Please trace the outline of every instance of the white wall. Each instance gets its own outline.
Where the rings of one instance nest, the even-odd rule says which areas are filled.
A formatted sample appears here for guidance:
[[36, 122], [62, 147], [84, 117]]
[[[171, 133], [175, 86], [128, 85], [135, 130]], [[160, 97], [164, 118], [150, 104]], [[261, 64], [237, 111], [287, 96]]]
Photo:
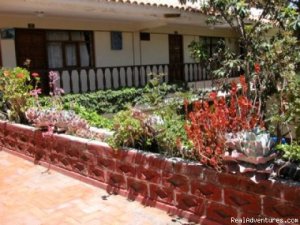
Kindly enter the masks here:
[[13, 39], [5, 40], [1, 39], [3, 40], [0, 40], [2, 56], [2, 61], [3, 67], [15, 67], [16, 65], [16, 58], [15, 47], [15, 43]]
[[145, 65], [148, 64], [168, 64], [169, 62], [169, 50], [168, 35], [166, 34], [150, 34], [150, 41], [140, 41], [141, 55], [141, 64]]
[[185, 35], [183, 37], [183, 44], [184, 54], [183, 52], [184, 56], [184, 63], [193, 63], [195, 62], [193, 58], [191, 58], [191, 55], [188, 47], [191, 42], [194, 41], [199, 41], [199, 36]]
[[134, 60], [133, 55], [134, 55], [133, 44], [133, 33], [126, 32], [122, 32], [122, 35], [123, 45], [121, 50], [111, 50], [111, 37], [110, 32], [105, 32], [97, 31], [94, 33], [95, 53], [95, 57], [96, 67], [109, 66], [119, 66], [132, 65], [134, 64]]

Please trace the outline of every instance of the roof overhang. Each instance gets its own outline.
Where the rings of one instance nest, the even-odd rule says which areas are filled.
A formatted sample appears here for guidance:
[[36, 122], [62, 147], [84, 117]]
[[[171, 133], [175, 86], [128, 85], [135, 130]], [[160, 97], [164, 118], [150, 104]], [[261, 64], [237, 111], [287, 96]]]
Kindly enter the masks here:
[[[1, 7], [0, 10], [0, 14], [5, 15], [28, 16], [33, 16], [47, 18], [66, 18], [74, 20], [89, 20], [94, 21], [104, 20], [125, 23], [135, 23], [138, 30], [143, 30], [161, 26], [172, 25], [182, 25], [206, 27], [207, 26], [206, 21], [207, 17], [199, 12], [196, 8], [190, 5], [184, 6], [180, 5], [179, 0], [163, 0], [159, 1], [151, 0], [12, 0], [8, 1], [4, 0], [0, 0]], [[229, 26], [223, 25], [219, 25], [216, 27], [224, 28]], [[164, 3], [168, 1], [168, 5]], [[167, 16], [169, 15], [177, 15], [175, 16]]]

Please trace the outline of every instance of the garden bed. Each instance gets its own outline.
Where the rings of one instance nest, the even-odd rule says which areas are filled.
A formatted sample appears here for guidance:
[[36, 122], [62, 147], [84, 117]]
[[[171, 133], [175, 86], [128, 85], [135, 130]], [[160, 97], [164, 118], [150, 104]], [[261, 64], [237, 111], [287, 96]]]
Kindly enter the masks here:
[[59, 170], [106, 189], [108, 193], [125, 195], [131, 200], [138, 200], [147, 205], [157, 207], [202, 224], [231, 224], [231, 218], [254, 217], [284, 218], [300, 218], [300, 199], [296, 196], [300, 196], [300, 187], [267, 180], [255, 183], [248, 178], [237, 174], [219, 173], [200, 164], [177, 159], [168, 159], [158, 155], [135, 150], [123, 150], [115, 151], [105, 143], [61, 134], [55, 134], [46, 136], [40, 131], [32, 127], [0, 121], [0, 150], [11, 151], [45, 165], [50, 164], [50, 168]]

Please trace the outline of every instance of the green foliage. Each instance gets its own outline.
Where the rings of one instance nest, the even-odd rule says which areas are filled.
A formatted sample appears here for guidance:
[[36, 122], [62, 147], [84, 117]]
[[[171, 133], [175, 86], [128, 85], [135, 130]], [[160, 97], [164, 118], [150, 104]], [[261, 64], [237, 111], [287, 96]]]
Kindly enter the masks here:
[[284, 153], [283, 157], [288, 160], [293, 160], [300, 161], [300, 145], [296, 143], [292, 143], [291, 145], [284, 144], [278, 145], [276, 147], [277, 150], [280, 150], [284, 152]]
[[100, 115], [96, 112], [79, 105], [80, 104], [76, 103], [74, 104], [70, 104], [69, 107], [66, 103], [65, 105], [65, 109], [72, 110], [78, 115], [82, 118], [88, 121], [89, 125], [94, 126], [99, 128], [103, 128], [112, 129], [113, 127], [113, 121]]
[[192, 41], [188, 46], [191, 56], [195, 61], [195, 62], [199, 63], [204, 61], [208, 59], [208, 54], [207, 50], [204, 45], [205, 44], [199, 43], [201, 42]]
[[144, 115], [135, 112], [130, 109], [123, 111], [119, 112], [114, 118], [114, 129], [115, 131], [113, 137], [108, 140], [109, 144], [114, 148], [129, 147], [146, 150], [150, 150], [153, 143], [153, 133], [149, 130], [152, 129], [145, 124], [143, 124], [144, 120]]
[[[178, 90], [182, 90], [184, 89], [176, 85], [169, 85], [165, 83], [161, 84], [157, 88], [154, 84], [150, 83], [144, 88], [124, 88], [120, 90], [103, 90], [92, 93], [73, 94], [69, 94], [61, 97], [61, 101], [63, 105], [63, 108], [68, 109], [69, 106], [73, 104], [77, 104], [89, 110], [98, 114], [112, 113], [116, 113], [127, 108], [130, 105], [134, 105], [137, 103], [142, 104], [159, 102], [165, 96], [169, 93], [173, 93]], [[46, 107], [51, 105], [51, 97], [44, 97], [40, 99], [40, 104]]]
[[70, 94], [62, 97], [63, 105], [69, 104], [74, 102], [86, 108], [96, 112], [99, 114], [108, 113], [115, 113], [119, 111], [124, 109], [128, 103], [134, 102], [137, 97], [142, 95], [144, 89], [129, 88], [125, 88], [121, 90], [114, 90], [98, 91], [93, 93], [77, 94]]
[[160, 152], [167, 156], [175, 157], [176, 156], [185, 157], [185, 148], [191, 149], [191, 143], [189, 142], [184, 128], [185, 124], [185, 120], [183, 115], [178, 115], [176, 112], [178, 107], [170, 106], [166, 106], [155, 113], [162, 118], [163, 123], [156, 126], [156, 129], [159, 131], [155, 138], [156, 138], [157, 144]]
[[174, 84], [175, 85], [170, 85], [164, 82], [162, 82], [162, 80], [165, 75], [166, 74], [149, 74], [150, 78], [151, 78], [143, 89], [142, 95], [138, 97], [135, 101], [136, 104], [143, 104], [151, 106], [158, 106], [164, 103], [163, 102], [163, 101], [168, 94], [174, 93], [178, 91], [187, 91], [187, 89], [183, 87], [179, 87], [178, 85]]
[[24, 113], [27, 107], [27, 103], [30, 96], [30, 92], [33, 87], [30, 83], [30, 75], [27, 70], [22, 68], [17, 67], [12, 69], [6, 69], [4, 68], [0, 69], [0, 90], [2, 102], [2, 108], [6, 108], [4, 113], [6, 113], [9, 120], [18, 122], [23, 121], [25, 117]]

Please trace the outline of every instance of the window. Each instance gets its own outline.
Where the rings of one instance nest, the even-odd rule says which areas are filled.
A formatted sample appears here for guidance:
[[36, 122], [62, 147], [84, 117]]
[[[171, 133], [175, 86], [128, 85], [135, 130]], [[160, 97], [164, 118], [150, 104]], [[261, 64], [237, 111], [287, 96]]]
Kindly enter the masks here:
[[48, 62], [48, 67], [52, 69], [57, 68], [87, 67], [93, 66], [92, 48], [92, 33], [85, 31], [46, 31], [46, 42]]
[[207, 52], [209, 57], [212, 57], [213, 54], [217, 52], [218, 48], [223, 47], [225, 46], [223, 44], [224, 38], [218, 37], [200, 37], [200, 44], [201, 42], [204, 46]]
[[114, 50], [122, 50], [122, 32], [114, 31], [112, 31], [111, 34], [111, 49]]
[[140, 34], [140, 40], [143, 41], [150, 41], [150, 33], [142, 32]]

